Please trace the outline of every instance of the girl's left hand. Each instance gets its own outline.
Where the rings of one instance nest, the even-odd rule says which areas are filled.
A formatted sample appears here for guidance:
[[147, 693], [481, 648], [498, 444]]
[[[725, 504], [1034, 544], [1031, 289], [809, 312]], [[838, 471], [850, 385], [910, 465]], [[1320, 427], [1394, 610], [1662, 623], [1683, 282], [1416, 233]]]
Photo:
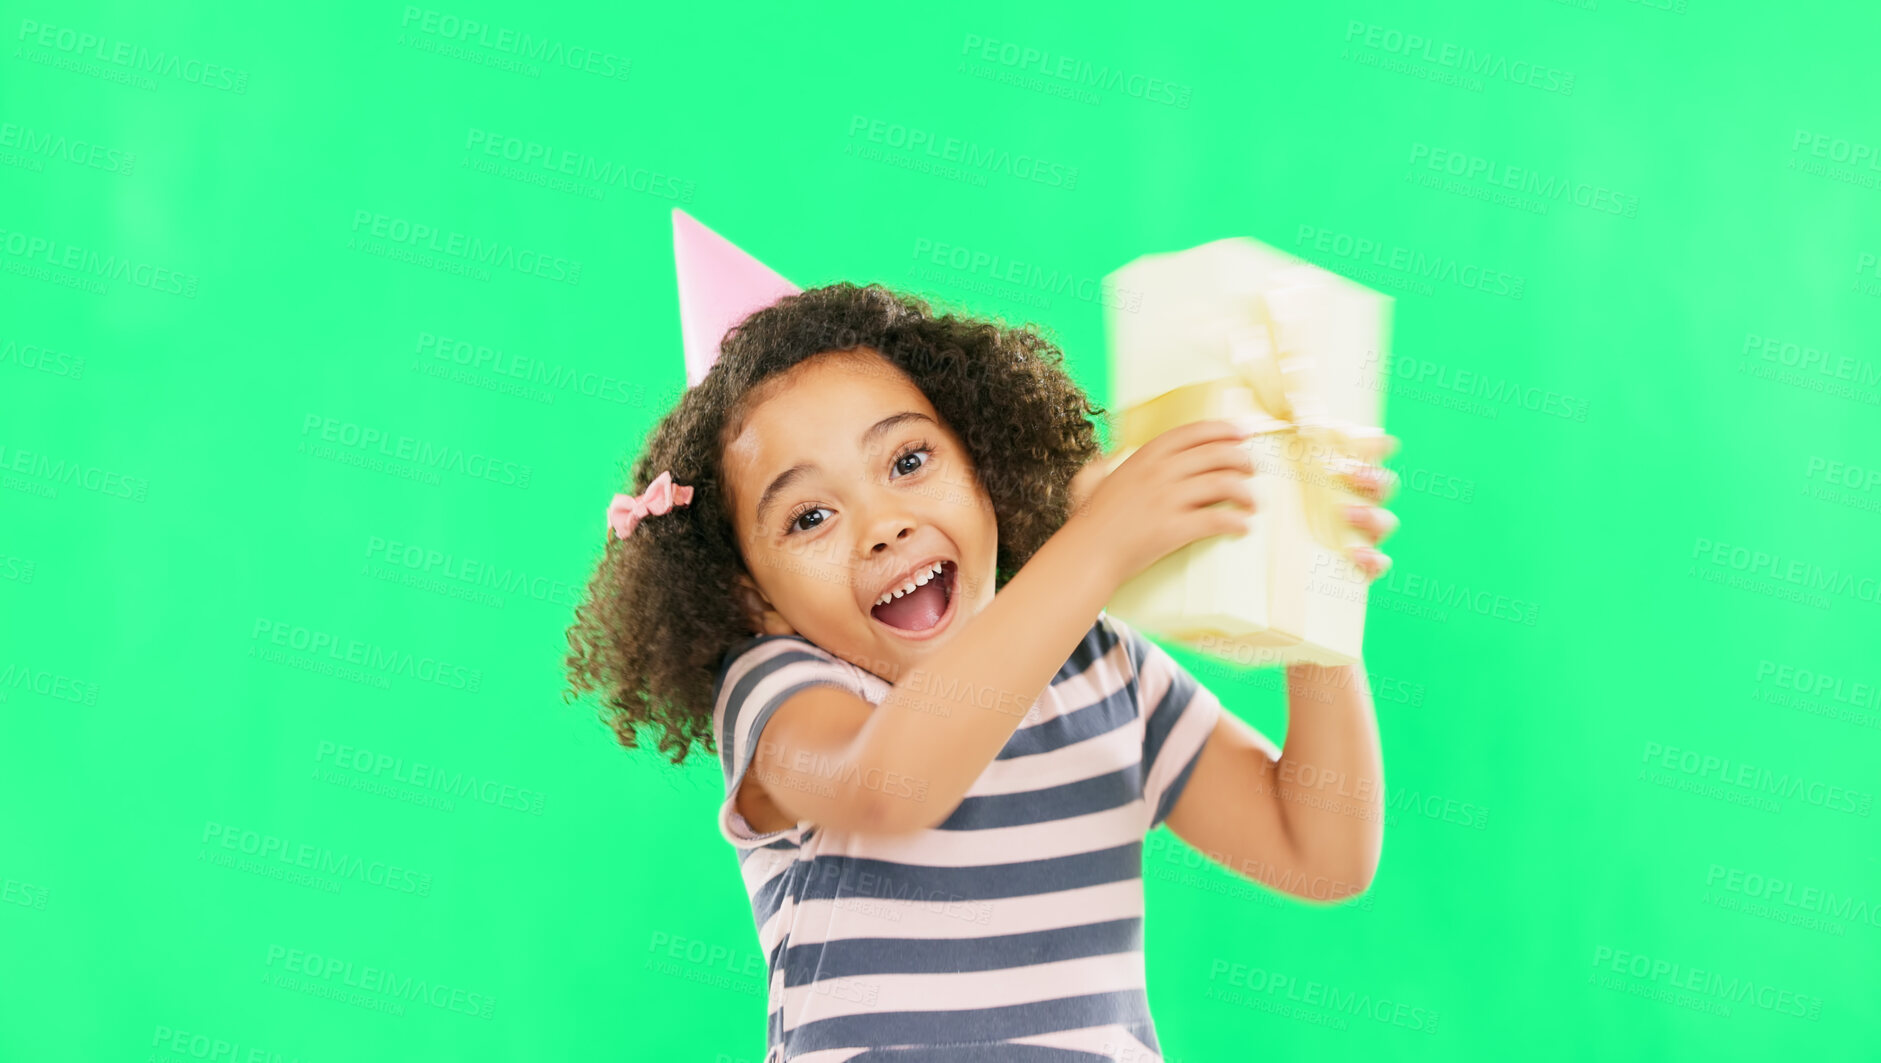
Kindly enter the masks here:
[[1391, 558], [1374, 548], [1398, 528], [1400, 521], [1390, 510], [1382, 508], [1382, 504], [1394, 496], [1399, 486], [1399, 477], [1380, 463], [1398, 450], [1399, 442], [1395, 436], [1383, 434], [1357, 440], [1362, 458], [1353, 461], [1341, 476], [1349, 486], [1372, 504], [1354, 504], [1347, 507], [1347, 521], [1373, 544], [1373, 548], [1355, 546], [1348, 554], [1369, 580], [1384, 574], [1391, 565]]
[[[1392, 566], [1390, 558], [1375, 548], [1396, 530], [1400, 522], [1391, 511], [1382, 507], [1399, 489], [1399, 477], [1380, 463], [1398, 450], [1400, 440], [1388, 433], [1355, 440], [1362, 458], [1353, 460], [1341, 478], [1371, 504], [1355, 504], [1347, 507], [1346, 520], [1371, 542], [1372, 547], [1354, 547], [1348, 555], [1370, 581], [1382, 575]], [[1073, 511], [1088, 498], [1098, 482], [1119, 464], [1123, 454], [1105, 455], [1087, 465], [1074, 478], [1069, 487]]]

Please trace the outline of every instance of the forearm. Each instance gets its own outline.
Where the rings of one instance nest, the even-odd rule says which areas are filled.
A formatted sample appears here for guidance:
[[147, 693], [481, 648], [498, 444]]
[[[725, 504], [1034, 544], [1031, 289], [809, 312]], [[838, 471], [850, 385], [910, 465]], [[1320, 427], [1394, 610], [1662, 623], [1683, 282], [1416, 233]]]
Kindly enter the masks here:
[[1286, 668], [1289, 711], [1288, 733], [1275, 775], [1285, 831], [1302, 863], [1342, 882], [1368, 883], [1378, 863], [1383, 837], [1383, 766], [1374, 710], [1363, 663], [1333, 668], [1297, 663]]
[[1002, 749], [1023, 718], [1089, 630], [1115, 588], [1115, 581], [1100, 569], [1083, 525], [1074, 518], [1049, 539], [979, 615], [967, 619], [956, 636], [898, 679], [858, 733], [852, 747], [854, 762], [927, 782], [924, 800], [902, 810], [910, 819], [896, 825], [907, 828], [930, 827], [945, 819]]

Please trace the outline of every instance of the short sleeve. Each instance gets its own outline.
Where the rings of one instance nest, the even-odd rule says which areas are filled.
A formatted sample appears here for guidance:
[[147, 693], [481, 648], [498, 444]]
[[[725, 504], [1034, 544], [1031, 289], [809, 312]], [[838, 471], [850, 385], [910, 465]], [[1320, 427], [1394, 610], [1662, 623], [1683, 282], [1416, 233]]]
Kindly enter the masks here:
[[737, 648], [720, 676], [713, 720], [713, 731], [720, 757], [726, 792], [718, 816], [721, 834], [737, 848], [790, 847], [800, 840], [801, 824], [765, 833], [756, 833], [735, 806], [737, 792], [756, 755], [762, 732], [775, 710], [796, 693], [814, 685], [831, 685], [867, 697], [859, 670], [798, 635], [775, 635], [758, 637]]
[[1143, 729], [1142, 758], [1145, 802], [1151, 812], [1147, 830], [1153, 830], [1167, 818], [1188, 783], [1201, 750], [1217, 724], [1222, 708], [1218, 698], [1159, 646], [1112, 616], [1108, 618], [1127, 647], [1129, 660], [1133, 663]]

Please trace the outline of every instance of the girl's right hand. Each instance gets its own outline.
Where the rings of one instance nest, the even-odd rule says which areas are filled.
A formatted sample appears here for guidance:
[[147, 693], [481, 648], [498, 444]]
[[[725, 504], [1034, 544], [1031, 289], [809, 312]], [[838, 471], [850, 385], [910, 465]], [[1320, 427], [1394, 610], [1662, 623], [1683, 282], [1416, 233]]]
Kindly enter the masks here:
[[1254, 457], [1244, 444], [1251, 434], [1229, 420], [1204, 420], [1180, 425], [1149, 440], [1103, 476], [1064, 527], [1077, 527], [1114, 589], [1174, 550], [1200, 539], [1223, 534], [1241, 535], [1251, 530], [1256, 501], [1250, 479], [1255, 472]]

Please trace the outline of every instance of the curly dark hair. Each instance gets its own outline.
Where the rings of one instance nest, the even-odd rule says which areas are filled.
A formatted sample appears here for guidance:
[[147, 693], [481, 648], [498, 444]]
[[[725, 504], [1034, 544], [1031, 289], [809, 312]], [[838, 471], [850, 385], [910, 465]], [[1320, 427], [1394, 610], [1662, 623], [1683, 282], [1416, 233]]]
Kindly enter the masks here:
[[[737, 542], [723, 480], [722, 453], [759, 385], [818, 353], [869, 348], [910, 377], [966, 447], [981, 483], [990, 495], [997, 522], [996, 589], [1003, 586], [1066, 521], [1072, 508], [1068, 487], [1075, 473], [1101, 453], [1094, 422], [1107, 416], [1065, 372], [1062, 352], [1034, 327], [936, 311], [926, 299], [884, 287], [843, 282], [794, 294], [752, 314], [726, 334], [713, 369], [655, 427], [631, 470], [629, 490], [638, 493], [663, 469], [694, 491], [689, 504], [642, 524], [624, 541], [610, 535], [568, 633], [568, 699], [599, 689], [602, 715], [624, 747], [637, 748], [642, 726], [658, 730], [657, 749], [681, 765], [696, 742], [713, 754], [714, 688], [724, 652], [758, 632], [733, 592], [734, 576], [749, 572]], [[696, 587], [724, 587], [719, 601], [703, 600]]]

